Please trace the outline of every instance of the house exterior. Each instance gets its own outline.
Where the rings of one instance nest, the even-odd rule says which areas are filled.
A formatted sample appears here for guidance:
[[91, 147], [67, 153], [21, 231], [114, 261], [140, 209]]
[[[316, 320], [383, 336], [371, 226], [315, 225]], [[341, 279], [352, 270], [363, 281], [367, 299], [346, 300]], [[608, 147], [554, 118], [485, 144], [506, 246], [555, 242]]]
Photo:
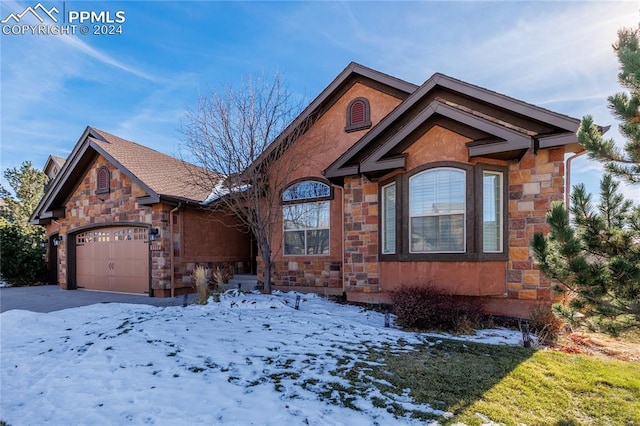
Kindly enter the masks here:
[[535, 232], [548, 232], [545, 216], [553, 201], [563, 201], [565, 186], [565, 155], [582, 151], [575, 134], [580, 121], [438, 73], [419, 87], [352, 62], [303, 112], [297, 121], [313, 120], [307, 131], [288, 149], [312, 158], [282, 191], [283, 235], [276, 235], [274, 244], [281, 244], [272, 279], [275, 289], [310, 291], [326, 294], [345, 294], [348, 301], [376, 303], [390, 301], [391, 292], [401, 286], [433, 286], [453, 295], [473, 297], [481, 302], [487, 312], [524, 317], [533, 305], [552, 301], [551, 282], [535, 268], [530, 242]]
[[[548, 232], [545, 216], [553, 201], [563, 201], [565, 188], [565, 156], [582, 151], [576, 137], [579, 120], [437, 73], [418, 86], [352, 62], [318, 96], [271, 146], [276, 147], [297, 129], [298, 137], [278, 161], [304, 160], [281, 189], [278, 211], [283, 213], [271, 246], [277, 255], [272, 271], [272, 288], [344, 296], [353, 302], [386, 303], [399, 286], [433, 286], [452, 294], [481, 300], [485, 310], [494, 314], [527, 317], [530, 307], [553, 300], [550, 281], [535, 268], [530, 242], [535, 232]], [[251, 272], [254, 259], [258, 262], [257, 280], [263, 280], [264, 265], [256, 253], [249, 235], [219, 222], [233, 218], [212, 220], [199, 204], [209, 195], [185, 181], [189, 164], [99, 130], [88, 127], [55, 178], [31, 220], [46, 226], [58, 281], [63, 288], [90, 288], [147, 293], [153, 296], [167, 296], [191, 290], [191, 273], [196, 264], [219, 265], [235, 272]], [[126, 262], [130, 272], [117, 275]]]
[[234, 220], [226, 216], [214, 221], [200, 203], [209, 193], [189, 182], [189, 169], [195, 166], [100, 130], [87, 127], [66, 161], [48, 159], [45, 169], [52, 179], [44, 196], [31, 218], [31, 223], [46, 226], [49, 244], [47, 256], [51, 281], [67, 289], [83, 288], [106, 291], [147, 294], [160, 298], [194, 291], [191, 275], [197, 264], [213, 268], [219, 267], [235, 273], [249, 272], [252, 264], [250, 259], [251, 243], [248, 234], [234, 226]]

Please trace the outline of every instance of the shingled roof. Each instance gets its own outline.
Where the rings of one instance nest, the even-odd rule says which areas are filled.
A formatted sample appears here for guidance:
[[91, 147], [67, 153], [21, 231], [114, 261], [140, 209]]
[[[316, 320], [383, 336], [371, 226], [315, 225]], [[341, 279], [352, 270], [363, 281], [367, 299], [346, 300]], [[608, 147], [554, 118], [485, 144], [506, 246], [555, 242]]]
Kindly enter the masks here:
[[184, 202], [197, 204], [206, 199], [211, 191], [193, 184], [193, 176], [203, 176], [209, 172], [194, 165], [131, 141], [122, 138], [102, 130], [87, 127], [73, 149], [63, 167], [51, 184], [31, 218], [31, 223], [38, 224], [64, 215], [64, 204], [97, 155], [101, 155], [105, 158], [146, 191], [147, 196], [138, 200], [142, 204], [153, 204], [162, 200], [172, 202]]
[[209, 195], [210, 191], [197, 186], [192, 183], [192, 176], [207, 172], [194, 165], [152, 149], [101, 130], [93, 128], [95, 134], [102, 138], [89, 137], [91, 141], [104, 150], [107, 158], [115, 163], [120, 168], [128, 170], [137, 180], [157, 194], [161, 196], [197, 201], [202, 201]]

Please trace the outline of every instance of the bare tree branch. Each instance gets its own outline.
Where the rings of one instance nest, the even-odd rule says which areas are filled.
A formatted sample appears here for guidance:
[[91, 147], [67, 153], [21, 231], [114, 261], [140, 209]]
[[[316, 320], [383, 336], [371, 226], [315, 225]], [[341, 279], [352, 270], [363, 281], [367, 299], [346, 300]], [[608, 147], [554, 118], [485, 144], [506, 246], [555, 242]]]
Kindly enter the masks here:
[[182, 139], [182, 151], [187, 153], [190, 160], [202, 169], [189, 172], [192, 183], [211, 192], [204, 205], [216, 214], [233, 214], [239, 219], [240, 225], [252, 232], [257, 241], [259, 253], [265, 265], [264, 278], [265, 292], [271, 292], [271, 269], [275, 258], [281, 249], [281, 244], [274, 244], [275, 231], [282, 228], [282, 209], [280, 201], [282, 192], [299, 170], [309, 164], [311, 153], [296, 154], [288, 150], [292, 143], [309, 128], [310, 120], [293, 122], [302, 109], [300, 104], [294, 102], [291, 94], [283, 83], [280, 75], [276, 74], [273, 78], [257, 77], [246, 77], [238, 87], [230, 86], [206, 96], [199, 96], [195, 107], [187, 111], [181, 127]]

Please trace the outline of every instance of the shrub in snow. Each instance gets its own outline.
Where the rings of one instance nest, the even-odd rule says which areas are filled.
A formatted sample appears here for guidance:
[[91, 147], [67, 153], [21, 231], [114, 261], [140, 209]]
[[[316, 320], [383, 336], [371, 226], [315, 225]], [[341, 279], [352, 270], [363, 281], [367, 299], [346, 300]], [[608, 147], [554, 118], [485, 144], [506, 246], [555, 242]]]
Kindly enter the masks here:
[[392, 299], [394, 312], [397, 316], [396, 323], [403, 327], [425, 330], [437, 330], [458, 333], [471, 332], [480, 325], [483, 316], [478, 304], [467, 298], [446, 294], [432, 286], [424, 287], [403, 287], [393, 293]]

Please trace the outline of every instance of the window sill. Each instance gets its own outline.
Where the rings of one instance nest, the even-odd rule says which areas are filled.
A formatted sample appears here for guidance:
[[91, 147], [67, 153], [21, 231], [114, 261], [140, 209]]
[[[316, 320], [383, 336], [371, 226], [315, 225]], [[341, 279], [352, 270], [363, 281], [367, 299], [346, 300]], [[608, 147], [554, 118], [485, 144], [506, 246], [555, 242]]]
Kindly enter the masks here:
[[399, 254], [379, 254], [379, 261], [382, 262], [477, 262], [500, 261], [508, 261], [508, 253], [504, 253], [423, 253], [417, 254], [413, 253], [409, 254], [405, 253]]
[[348, 133], [366, 129], [371, 128], [372, 124], [369, 120], [368, 122], [360, 123], [348, 126], [346, 126], [344, 130]]

